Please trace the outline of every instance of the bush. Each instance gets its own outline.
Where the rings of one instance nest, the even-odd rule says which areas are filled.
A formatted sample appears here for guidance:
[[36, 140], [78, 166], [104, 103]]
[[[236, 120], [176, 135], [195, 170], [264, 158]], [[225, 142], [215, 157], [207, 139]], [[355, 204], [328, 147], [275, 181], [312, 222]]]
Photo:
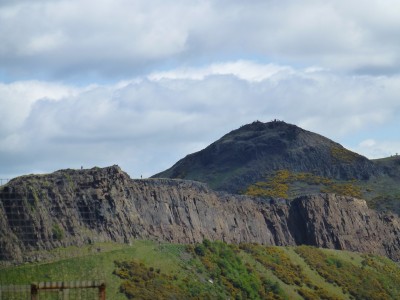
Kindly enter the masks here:
[[194, 251], [198, 256], [205, 256], [206, 252], [206, 248], [203, 244], [199, 244], [195, 246]]
[[[230, 245], [220, 242], [214, 242], [206, 241], [201, 244], [195, 246], [194, 251], [199, 257], [205, 268], [211, 273], [211, 277], [216, 281], [222, 284], [225, 288], [226, 294], [235, 299], [285, 299], [281, 296], [284, 294], [280, 287], [268, 281], [268, 284], [259, 277], [249, 264], [244, 264], [239, 255], [240, 249], [235, 245]], [[274, 298], [269, 298], [266, 296], [269, 291]], [[203, 248], [207, 247], [204, 251]]]
[[186, 291], [176, 285], [172, 285], [174, 278], [170, 276], [156, 272], [153, 267], [148, 268], [142, 263], [134, 260], [132, 261], [115, 262], [116, 268], [113, 273], [122, 279], [124, 279], [120, 287], [120, 291], [126, 295], [130, 299], [184, 299], [189, 297]]
[[52, 231], [53, 239], [60, 241], [64, 238], [64, 232], [62, 228], [61, 228], [59, 224], [54, 224], [52, 228]]
[[273, 273], [281, 280], [285, 283], [291, 285], [296, 285], [300, 286], [304, 283], [311, 286], [311, 282], [309, 279], [304, 273], [301, 267], [292, 263], [290, 259], [283, 250], [277, 247], [264, 247], [252, 244], [240, 244], [241, 249], [247, 252], [252, 255], [255, 259], [267, 268], [272, 270]]
[[[339, 259], [333, 255], [329, 255], [319, 249], [308, 246], [301, 246], [296, 248], [296, 252], [304, 258], [304, 260], [328, 282], [337, 284], [350, 294], [359, 299], [399, 299], [400, 293], [395, 287], [400, 286], [400, 269], [393, 263], [388, 260], [383, 264], [378, 263], [379, 258], [370, 256], [365, 256], [361, 266], [351, 262]], [[380, 270], [381, 266], [387, 266], [387, 271]]]

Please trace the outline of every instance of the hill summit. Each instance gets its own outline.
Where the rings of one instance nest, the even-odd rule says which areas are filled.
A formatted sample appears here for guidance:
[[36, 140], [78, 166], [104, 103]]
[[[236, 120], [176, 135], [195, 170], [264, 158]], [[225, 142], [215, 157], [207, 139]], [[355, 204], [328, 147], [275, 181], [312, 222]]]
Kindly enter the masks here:
[[250, 185], [265, 178], [269, 174], [279, 170], [289, 170], [293, 172], [303, 172], [337, 180], [348, 180], [357, 179], [366, 180], [375, 175], [379, 174], [381, 169], [373, 162], [365, 157], [346, 149], [341, 145], [323, 136], [303, 129], [297, 126], [280, 121], [275, 120], [265, 123], [258, 121], [243, 126], [227, 134], [201, 151], [191, 154], [180, 160], [170, 168], [152, 177], [177, 178], [195, 180], [208, 183], [214, 189], [237, 193], [243, 191]]

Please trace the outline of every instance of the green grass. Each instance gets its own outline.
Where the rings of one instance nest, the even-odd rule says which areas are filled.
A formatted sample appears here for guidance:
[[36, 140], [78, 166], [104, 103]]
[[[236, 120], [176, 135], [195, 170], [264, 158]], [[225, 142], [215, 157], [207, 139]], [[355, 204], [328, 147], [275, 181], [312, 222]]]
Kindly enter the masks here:
[[166, 244], [159, 245], [150, 241], [135, 240], [131, 246], [118, 244], [106, 243], [93, 245], [80, 248], [76, 247], [63, 248], [57, 249], [52, 251], [53, 257], [51, 262], [29, 264], [17, 267], [0, 270], [0, 284], [28, 284], [32, 282], [49, 281], [65, 281], [106, 279], [107, 285], [107, 293], [108, 299], [127, 299], [123, 295], [118, 292], [122, 280], [112, 274], [115, 269], [114, 261], [119, 261], [128, 260], [135, 258], [140, 260], [147, 264], [161, 269], [166, 272], [171, 273], [179, 271], [179, 257], [177, 254], [179, 249], [183, 250], [184, 246], [180, 245]]
[[243, 250], [240, 254], [244, 262], [252, 266], [254, 271], [261, 276], [263, 276], [270, 279], [270, 280], [274, 282], [278, 282], [283, 290], [285, 291], [287, 300], [288, 299], [294, 299], [292, 300], [301, 299], [303, 298], [298, 294], [297, 290], [297, 286], [293, 285], [289, 285], [280, 280], [271, 269], [265, 268], [265, 266], [258, 261], [257, 261], [255, 257], [248, 253], [244, 251]]
[[[340, 287], [327, 283], [325, 279], [316, 271], [311, 268], [299, 254], [295, 252], [296, 247], [285, 247], [284, 250], [290, 258], [290, 260], [296, 263], [301, 266], [304, 273], [314, 285], [326, 290], [329, 294], [338, 299], [350, 299], [348, 294], [343, 293], [342, 289]], [[342, 258], [347, 260], [351, 252], [343, 252]], [[342, 252], [335, 250], [331, 252], [335, 255]], [[359, 255], [355, 255], [356, 257]]]
[[103, 243], [80, 248], [76, 247], [53, 249], [50, 261], [0, 269], [0, 285], [21, 284], [28, 284], [32, 282], [49, 281], [105, 280], [107, 287], [107, 299], [120, 300], [140, 294], [139, 299], [175, 298], [180, 299], [337, 299], [398, 299], [400, 295], [400, 270], [398, 265], [386, 258], [343, 251], [320, 249], [306, 246], [294, 247], [269, 247], [253, 244], [230, 245], [220, 242], [203, 241], [203, 243], [189, 246], [140, 240], [136, 240], [129, 244]]
[[315, 248], [307, 246], [301, 246], [296, 248], [296, 252], [303, 257], [306, 263], [329, 283], [340, 286], [344, 292], [356, 298], [367, 299], [399, 299], [400, 295], [399, 282], [400, 284], [400, 271], [398, 266], [390, 260], [368, 255], [361, 255], [362, 261], [361, 266], [355, 263], [350, 260], [344, 259], [337, 255]]

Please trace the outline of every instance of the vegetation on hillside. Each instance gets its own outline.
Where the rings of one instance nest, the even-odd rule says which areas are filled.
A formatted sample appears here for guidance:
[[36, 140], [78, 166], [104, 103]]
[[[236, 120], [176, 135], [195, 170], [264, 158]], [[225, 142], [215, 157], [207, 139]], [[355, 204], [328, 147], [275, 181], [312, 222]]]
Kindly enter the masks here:
[[326, 186], [321, 188], [321, 192], [326, 193], [334, 193], [339, 195], [355, 197], [356, 198], [362, 198], [362, 193], [361, 188], [353, 183], [355, 181], [350, 181], [352, 182], [336, 183], [332, 183]]
[[181, 289], [176, 285], [173, 284], [175, 279], [173, 276], [160, 273], [160, 269], [154, 270], [154, 267], [147, 267], [141, 262], [134, 260], [129, 261], [115, 262], [117, 268], [114, 272], [114, 274], [124, 280], [120, 287], [120, 291], [126, 295], [130, 299], [183, 299], [188, 296], [183, 289]]
[[390, 177], [375, 177], [368, 180], [355, 180], [341, 181], [304, 172], [293, 172], [285, 169], [276, 171], [266, 176], [264, 181], [257, 182], [248, 186], [242, 193], [251, 196], [266, 198], [277, 198], [292, 199], [302, 195], [316, 193], [334, 193], [340, 195], [364, 199], [367, 201], [369, 207], [382, 211], [391, 211], [400, 213], [400, 185], [398, 185], [398, 179]]
[[287, 170], [279, 170], [272, 176], [267, 178], [266, 182], [258, 182], [248, 187], [244, 194], [252, 196], [263, 197], [284, 198], [288, 198], [288, 190], [289, 188], [288, 183], [292, 180], [291, 173]]
[[83, 248], [75, 253], [80, 257], [66, 257], [67, 249], [58, 250], [61, 256], [53, 261], [0, 269], [0, 285], [19, 284], [28, 284], [34, 281], [64, 281], [105, 279], [107, 287], [107, 298], [115, 300], [132, 299], [308, 299], [400, 299], [400, 267], [386, 258], [342, 251], [320, 249], [308, 246], [292, 247], [270, 247], [252, 244], [229, 245], [222, 242], [211, 242], [206, 240], [201, 243], [193, 245], [179, 245], [146, 241], [134, 241], [132, 245], [110, 244], [93, 245], [89, 248]]
[[[345, 182], [340, 182], [335, 180], [305, 172], [293, 172], [286, 170], [279, 170], [268, 176], [267, 176], [265, 181], [255, 183], [249, 186], [243, 193], [247, 195], [259, 197], [264, 197], [283, 198], [287, 199], [298, 195], [295, 190], [300, 184], [311, 186], [315, 186], [315, 192], [334, 193], [341, 195], [361, 198], [362, 194], [360, 186], [358, 186], [354, 180]], [[303, 190], [309, 190], [309, 188]]]
[[274, 282], [258, 274], [255, 269], [249, 263], [245, 263], [243, 259], [240, 255], [241, 251], [238, 245], [230, 245], [220, 242], [211, 242], [205, 239], [202, 244], [198, 244], [194, 246], [187, 246], [188, 252], [194, 254], [194, 258], [199, 259], [201, 263], [205, 268], [206, 272], [210, 274], [211, 280], [214, 284], [222, 285], [224, 294], [235, 299], [286, 299], [285, 295], [278, 282]]
[[360, 265], [340, 258], [340, 256], [333, 255], [316, 248], [308, 246], [298, 246], [295, 251], [302, 256], [308, 265], [322, 276], [329, 283], [335, 284], [342, 287], [343, 291], [358, 299], [400, 299], [400, 291], [398, 287], [400, 281], [400, 274], [398, 265], [391, 261], [380, 257], [376, 257], [368, 255], [361, 255], [362, 260]]
[[355, 161], [356, 159], [361, 157], [360, 155], [345, 148], [341, 146], [332, 146], [330, 150], [331, 150], [331, 156], [336, 160], [340, 162], [351, 163]]

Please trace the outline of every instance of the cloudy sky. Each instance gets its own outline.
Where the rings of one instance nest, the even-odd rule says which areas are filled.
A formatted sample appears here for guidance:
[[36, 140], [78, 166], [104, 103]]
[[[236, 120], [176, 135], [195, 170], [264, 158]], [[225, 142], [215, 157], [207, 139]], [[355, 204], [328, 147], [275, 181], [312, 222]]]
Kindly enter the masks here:
[[167, 168], [187, 154], [200, 150], [233, 129], [256, 120], [266, 122], [276, 118], [326, 136], [370, 158], [379, 158], [400, 152], [400, 2], [396, 0], [254, 0], [250, 1], [222, 0], [0, 0], [0, 178], [10, 178], [24, 174], [50, 172], [58, 169], [103, 166], [118, 164], [134, 178], [152, 175]]

